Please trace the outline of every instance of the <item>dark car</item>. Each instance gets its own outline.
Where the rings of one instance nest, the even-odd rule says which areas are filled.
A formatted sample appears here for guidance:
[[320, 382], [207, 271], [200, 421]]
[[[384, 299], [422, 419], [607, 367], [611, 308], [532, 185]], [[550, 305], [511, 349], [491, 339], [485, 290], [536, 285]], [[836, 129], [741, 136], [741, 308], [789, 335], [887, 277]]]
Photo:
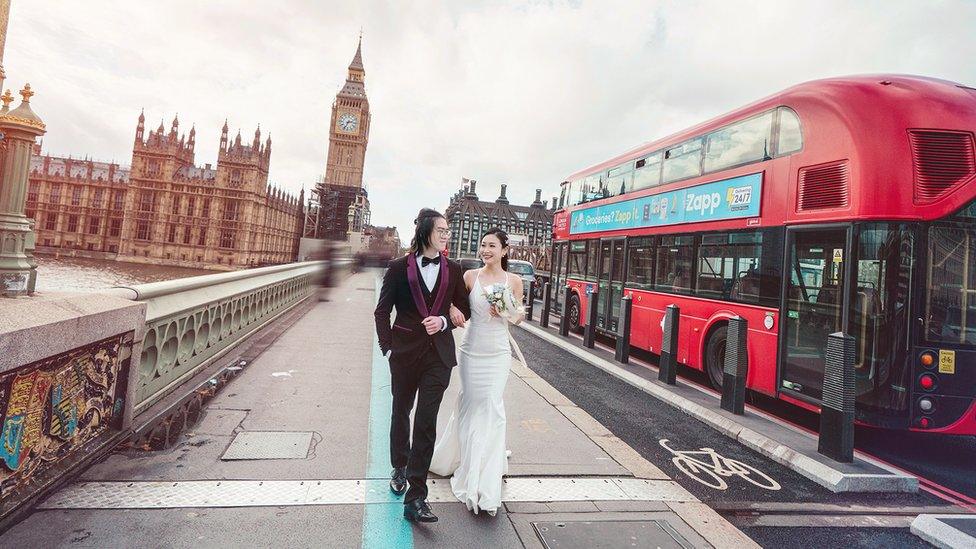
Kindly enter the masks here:
[[469, 270], [481, 268], [485, 265], [482, 260], [477, 258], [464, 258], [459, 260], [463, 273]]

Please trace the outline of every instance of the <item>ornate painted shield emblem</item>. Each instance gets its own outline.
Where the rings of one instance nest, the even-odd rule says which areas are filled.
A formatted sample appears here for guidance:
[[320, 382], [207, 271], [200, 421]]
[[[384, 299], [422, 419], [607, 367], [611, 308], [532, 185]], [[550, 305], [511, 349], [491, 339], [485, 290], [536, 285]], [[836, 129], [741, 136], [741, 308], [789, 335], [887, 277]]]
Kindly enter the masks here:
[[81, 382], [79, 369], [73, 364], [56, 373], [50, 389], [50, 421], [47, 432], [52, 436], [65, 440], [72, 438], [77, 428], [79, 415], [84, 412], [83, 408], [84, 402], [82, 392], [83, 386]]
[[5, 414], [0, 437], [0, 458], [8, 469], [15, 471], [19, 469], [24, 459], [40, 438], [43, 407], [51, 381], [51, 375], [36, 371], [25, 374], [19, 374], [11, 381]]

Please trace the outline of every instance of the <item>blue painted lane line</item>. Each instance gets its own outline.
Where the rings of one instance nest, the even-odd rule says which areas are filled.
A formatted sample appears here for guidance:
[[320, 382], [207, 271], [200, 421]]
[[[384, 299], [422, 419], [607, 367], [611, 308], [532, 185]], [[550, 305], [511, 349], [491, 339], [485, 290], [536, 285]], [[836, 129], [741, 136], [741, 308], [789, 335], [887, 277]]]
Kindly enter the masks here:
[[[362, 538], [362, 548], [367, 549], [396, 548], [401, 549], [413, 549], [413, 533], [410, 523], [403, 518], [402, 496], [396, 496], [389, 490], [389, 476], [391, 471], [389, 438], [392, 406], [391, 379], [388, 362], [379, 349], [378, 340], [374, 337], [372, 357], [372, 372], [370, 401], [368, 465], [367, 470], [366, 503], [364, 510]], [[375, 282], [377, 300], [380, 292], [381, 279], [377, 278]]]

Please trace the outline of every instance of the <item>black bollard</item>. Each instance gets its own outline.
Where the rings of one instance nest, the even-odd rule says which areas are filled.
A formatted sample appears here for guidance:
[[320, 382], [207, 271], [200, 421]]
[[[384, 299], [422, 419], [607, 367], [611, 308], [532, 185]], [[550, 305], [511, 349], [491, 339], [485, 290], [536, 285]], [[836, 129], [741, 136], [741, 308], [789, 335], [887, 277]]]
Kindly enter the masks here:
[[840, 332], [828, 335], [826, 350], [818, 448], [818, 452], [839, 462], [849, 463], [853, 461], [855, 400], [855, 374], [854, 370], [855, 348], [855, 338]]
[[667, 306], [664, 319], [664, 326], [660, 358], [658, 379], [670, 385], [676, 385], [677, 353], [677, 343], [680, 314], [680, 308], [676, 305], [672, 304]]
[[587, 321], [584, 332], [584, 346], [588, 348], [594, 349], [597, 317], [597, 312], [599, 301], [599, 294], [595, 287], [592, 292], [587, 295]]
[[730, 319], [728, 325], [721, 403], [721, 408], [738, 415], [744, 415], [745, 387], [748, 369], [747, 334], [748, 324], [745, 319], [737, 316]]
[[535, 284], [534, 280], [529, 282], [529, 289], [525, 311], [527, 321], [532, 321], [533, 317], [534, 300]]
[[632, 297], [628, 295], [621, 298], [620, 317], [618, 321], [618, 330], [615, 353], [615, 360], [625, 364], [629, 363], [630, 334], [632, 305]]
[[572, 290], [570, 286], [566, 285], [563, 290], [564, 294], [562, 304], [562, 313], [561, 315], [559, 332], [561, 336], [568, 336], [570, 327], [569, 322], [569, 312], [570, 300], [572, 296]]
[[551, 297], [551, 285], [549, 282], [545, 282], [543, 286], [543, 304], [540, 319], [540, 326], [546, 329], [549, 325], [549, 320], [551, 309], [551, 305], [550, 301]]

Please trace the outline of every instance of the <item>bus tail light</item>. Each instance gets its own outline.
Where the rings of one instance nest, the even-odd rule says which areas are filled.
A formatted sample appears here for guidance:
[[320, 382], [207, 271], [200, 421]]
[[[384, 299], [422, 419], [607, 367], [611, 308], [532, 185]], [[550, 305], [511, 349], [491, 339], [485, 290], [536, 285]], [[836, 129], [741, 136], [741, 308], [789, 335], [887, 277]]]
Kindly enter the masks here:
[[933, 389], [935, 385], [935, 377], [929, 374], [923, 374], [919, 379], [919, 384], [922, 389], [927, 391]]
[[935, 355], [930, 351], [926, 351], [921, 354], [919, 360], [922, 366], [927, 368], [931, 368], [935, 363]]
[[930, 423], [930, 422], [929, 418], [924, 417], [919, 420], [919, 426], [924, 429], [929, 427]]

